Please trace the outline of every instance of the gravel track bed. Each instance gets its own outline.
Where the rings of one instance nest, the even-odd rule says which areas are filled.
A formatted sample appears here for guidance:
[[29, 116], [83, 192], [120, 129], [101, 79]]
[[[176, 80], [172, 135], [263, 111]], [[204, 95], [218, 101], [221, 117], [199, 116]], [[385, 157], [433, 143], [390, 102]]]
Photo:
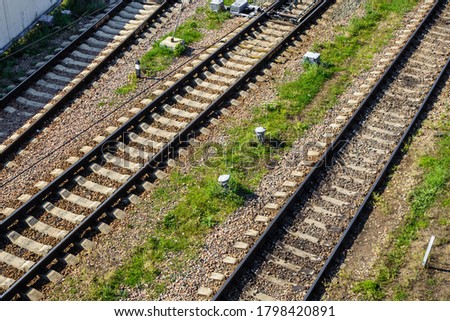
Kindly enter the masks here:
[[[36, 108], [25, 106], [27, 107], [22, 106], [19, 104], [15, 102], [10, 102], [12, 103], [8, 103], [8, 106], [12, 107], [19, 111], [24, 111], [28, 113], [36, 113]], [[11, 117], [11, 114], [5, 111], [1, 111], [3, 112], [0, 112], [0, 117], [5, 119], [6, 118]], [[9, 125], [6, 123], [3, 127], [2, 131], [3, 130], [7, 131], [8, 129], [12, 127], [13, 126]], [[20, 117], [25, 117], [27, 116], [20, 115]], [[14, 114], [14, 116], [17, 116], [17, 114]]]
[[44, 80], [52, 84], [65, 87], [67, 84], [67, 83], [56, 79], [52, 79], [46, 78], [44, 76]]
[[37, 215], [32, 215], [40, 221], [48, 225], [61, 229], [68, 231], [70, 231], [77, 226], [75, 224], [50, 214], [44, 211], [40, 211], [42, 212]]
[[58, 91], [58, 90], [53, 89], [46, 87], [35, 84], [35, 85], [32, 86], [32, 90], [33, 89], [37, 91], [54, 95], [59, 92]]
[[[253, 219], [260, 211], [261, 205], [255, 207], [255, 203], [265, 204], [268, 196], [279, 189], [280, 184], [285, 180], [292, 180], [290, 174], [293, 167], [289, 166], [293, 160], [304, 155], [302, 146], [309, 141], [320, 141], [323, 133], [329, 131], [328, 125], [334, 122], [335, 117], [341, 113], [342, 108], [348, 108], [347, 101], [354, 98], [353, 93], [360, 91], [360, 87], [364, 82], [366, 78], [372, 77], [371, 71], [375, 71], [377, 67], [372, 68], [355, 79], [351, 87], [340, 98], [334, 109], [329, 112], [323, 123], [315, 126], [309, 130], [307, 135], [295, 143], [290, 155], [285, 155], [279, 165], [265, 177], [256, 192], [257, 200], [248, 202], [245, 206], [230, 216], [226, 222], [214, 230], [206, 240], [205, 249], [200, 252], [199, 258], [188, 263], [188, 267], [181, 272], [165, 294], [161, 295], [160, 300], [179, 300], [206, 299], [196, 294], [199, 286], [207, 284], [211, 285], [208, 280], [209, 273], [222, 271], [222, 264], [221, 260], [228, 252], [225, 245], [225, 240], [240, 240], [247, 229], [254, 226]], [[315, 25], [313, 34], [320, 34], [319, 39], [313, 39], [317, 41], [331, 39], [333, 34], [326, 32], [334, 29], [330, 26], [346, 22], [349, 17], [341, 16], [343, 12], [353, 12], [358, 3], [352, 3], [353, 7], [346, 2], [346, 9], [342, 9], [343, 4], [339, 3], [332, 6], [328, 11], [333, 20], [326, 20], [324, 24]], [[302, 69], [298, 59], [292, 59], [278, 69], [274, 66], [270, 79], [286, 81], [291, 79]], [[267, 83], [258, 83], [260, 91], [269, 91], [268, 99], [262, 99], [262, 101], [270, 101], [270, 97], [274, 97], [273, 84]], [[391, 52], [390, 48], [398, 38], [394, 36], [388, 47], [374, 57], [373, 62], [378, 61], [382, 58], [386, 58], [385, 53]], [[304, 53], [311, 44], [312, 37], [308, 35], [303, 40], [301, 46], [295, 48]], [[145, 292], [136, 290], [133, 296], [134, 299], [145, 299]], [[250, 96], [255, 101], [262, 96], [249, 90]], [[251, 106], [252, 102], [248, 102], [249, 99], [242, 98], [242, 105]], [[292, 74], [286, 76], [282, 75], [284, 70], [291, 70]], [[414, 13], [407, 15], [404, 21], [409, 22]], [[215, 141], [224, 141], [226, 137], [215, 138]], [[218, 289], [217, 285], [211, 287], [213, 291]], [[246, 255], [244, 250], [238, 259]], [[359, 15], [361, 11], [357, 10], [355, 14]], [[340, 16], [342, 20], [336, 18]], [[400, 30], [397, 35], [401, 34]]]
[[[13, 66], [12, 72], [19, 73], [25, 73], [30, 70], [35, 69], [38, 62], [48, 62], [48, 56], [52, 56], [54, 53], [43, 50], [37, 54], [32, 56], [25, 55], [19, 58], [20, 62], [14, 67]], [[92, 17], [88, 16], [81, 18], [81, 20], [73, 25], [69, 28], [62, 31], [55, 39], [51, 39], [47, 45], [47, 48], [57, 48], [62, 44], [60, 43], [64, 41], [72, 36], [78, 36], [82, 33], [79, 30], [83, 28], [86, 24], [91, 23]], [[9, 79], [3, 79], [5, 82], [5, 87], [0, 89], [0, 93], [7, 94], [7, 90], [4, 88], [9, 88], [6, 83], [7, 82], [12, 86], [16, 86], [20, 84], [20, 82], [16, 83], [12, 83]], [[106, 13], [106, 9], [103, 13]]]
[[[435, 148], [433, 143], [442, 133], [436, 123], [442, 121], [443, 115], [448, 114], [448, 102], [450, 98], [450, 81], [446, 81], [436, 101], [427, 112], [426, 118], [420, 131], [415, 135], [406, 155], [401, 160], [387, 187], [381, 195], [384, 204], [388, 204], [389, 208], [387, 215], [383, 205], [375, 205], [364, 225], [364, 229], [357, 235], [352, 235], [353, 246], [338, 258], [339, 265], [339, 272], [330, 280], [323, 298], [328, 301], [345, 300], [362, 300], [361, 295], [351, 290], [357, 282], [377, 277], [379, 261], [383, 262], [386, 254], [390, 250], [393, 241], [391, 235], [410, 212], [410, 205], [407, 199], [409, 193], [420, 183], [423, 171], [415, 165], [421, 156], [433, 153]], [[421, 242], [420, 248], [425, 249], [430, 235], [424, 234], [427, 236], [417, 238], [415, 242]], [[408, 255], [413, 258], [416, 248], [411, 247]], [[392, 298], [393, 294], [391, 290], [388, 298]], [[434, 293], [437, 287], [432, 287]], [[438, 294], [437, 299], [442, 298]], [[413, 298], [416, 300], [421, 298]]]
[[[361, 204], [349, 198], [345, 198], [343, 194], [334, 190], [330, 185], [335, 184], [327, 175], [319, 184], [314, 191], [316, 192], [311, 198], [306, 201], [305, 207], [310, 206], [318, 205], [322, 208], [331, 202], [321, 198], [326, 196], [334, 198], [339, 201], [345, 199], [343, 208], [343, 212], [351, 216]], [[398, 74], [393, 76], [390, 85], [385, 94], [384, 97], [390, 100], [396, 107], [396, 112], [410, 116], [404, 118], [404, 123], [409, 124], [410, 119], [420, 103], [425, 97], [426, 92], [422, 92], [419, 102], [413, 102], [409, 99], [403, 96], [396, 96], [392, 98], [386, 94], [390, 92], [398, 90], [398, 86], [402, 86], [401, 81], [394, 80], [403, 77], [404, 72], [408, 72], [410, 63], [408, 60], [404, 65], [406, 65]], [[368, 139], [363, 137], [365, 132], [372, 137], [391, 139], [391, 143], [377, 141], [378, 148], [387, 148], [392, 151], [401, 135], [394, 137], [371, 131], [369, 126], [374, 122], [373, 118], [373, 114], [369, 114], [359, 125], [359, 132], [351, 139], [355, 141], [362, 140], [361, 146]], [[386, 162], [389, 155], [385, 154], [379, 161], [369, 164], [356, 164], [370, 169], [372, 176], [371, 184]], [[366, 155], [369, 155], [371, 150], [366, 148], [356, 148], [351, 143], [339, 152], [343, 155], [352, 153], [361, 159]], [[421, 72], [435, 79], [446, 61], [446, 59], [442, 59], [438, 63], [438, 68], [433, 69], [426, 67], [421, 67]], [[264, 292], [264, 286], [260, 286], [258, 278], [256, 280], [246, 284], [246, 289], [254, 289], [253, 291], [260, 291], [271, 296], [278, 296], [274, 290], [268, 292]], [[292, 257], [288, 261], [300, 266], [309, 266], [308, 262], [302, 262], [296, 255], [292, 256], [290, 252], [286, 254]], [[362, 188], [354, 191], [355, 195], [359, 194], [359, 201], [363, 198], [371, 186], [369, 183]], [[293, 291], [283, 291], [284, 298], [290, 300], [294, 300], [298, 299], [298, 295]], [[389, 112], [382, 100], [380, 103], [373, 101], [371, 109], [380, 109]], [[327, 168], [327, 172], [336, 173], [330, 177], [342, 174], [342, 168], [339, 166]], [[300, 223], [307, 218], [312, 218], [302, 210], [295, 215]], [[326, 239], [334, 244], [336, 243], [337, 237], [330, 228], [330, 234], [326, 235]], [[273, 271], [265, 261], [258, 271]], [[324, 223], [323, 215], [315, 215], [311, 217], [317, 221]], [[346, 226], [346, 224], [340, 224], [337, 229], [340, 233]], [[429, 30], [436, 30], [436, 25], [440, 24], [441, 18]], [[323, 263], [331, 251], [330, 248], [327, 254], [323, 256]], [[317, 275], [321, 266], [320, 264], [315, 270]], [[420, 53], [420, 44], [417, 48], [416, 54]], [[446, 54], [450, 54], [450, 50], [445, 50]], [[280, 239], [289, 238], [289, 234]], [[315, 278], [312, 276], [311, 284]], [[375, 122], [375, 127], [377, 127], [378, 122]]]
[[14, 279], [17, 275], [21, 275], [22, 272], [8, 264], [6, 264], [2, 262], [0, 262], [0, 270], [2, 271], [2, 275], [6, 277], [12, 278]]
[[6, 244], [2, 241], [0, 244], [1, 247], [4, 251], [20, 257], [26, 260], [28, 260], [36, 262], [40, 257], [40, 255], [36, 254], [11, 243]]
[[[23, 153], [16, 156], [10, 166], [3, 169], [0, 178], [2, 182], [17, 175], [25, 168], [34, 162], [44, 157], [41, 162], [18, 177], [12, 182], [2, 187], [0, 193], [2, 207], [17, 207], [18, 202], [13, 200], [23, 193], [32, 193], [36, 190], [31, 186], [40, 180], [51, 181], [49, 173], [53, 168], [68, 168], [64, 160], [71, 156], [81, 156], [78, 150], [85, 145], [93, 145], [92, 138], [98, 135], [105, 135], [104, 129], [111, 125], [111, 120], [124, 116], [128, 116], [128, 110], [134, 107], [128, 105], [94, 126], [90, 125], [97, 120], [111, 112], [127, 99], [133, 96], [133, 93], [122, 98], [111, 92], [111, 88], [116, 88], [124, 85], [127, 80], [127, 75], [133, 72], [135, 60], [148, 50], [152, 42], [173, 28], [175, 22], [170, 21], [154, 35], [147, 38], [138, 45], [133, 45], [129, 51], [116, 61], [114, 66], [110, 67], [100, 78], [75, 99], [66, 110], [61, 113], [42, 133], [38, 134], [35, 140], [27, 145]], [[192, 54], [197, 54], [247, 20], [237, 17], [224, 25], [220, 32], [213, 30], [206, 31], [203, 40], [192, 45]], [[204, 5], [203, 1], [187, 5], [183, 11], [181, 21], [191, 16], [197, 7]], [[182, 56], [164, 73], [160, 77], [171, 72], [191, 58]], [[138, 91], [157, 82], [153, 80], [146, 80], [139, 84]], [[45, 156], [56, 148], [54, 147], [68, 144], [50, 156]], [[82, 135], [69, 142], [70, 139], [79, 133], [81, 129], [87, 129]], [[100, 104], [105, 101], [114, 101], [112, 104]], [[146, 96], [141, 95], [135, 100], [139, 101]]]
[[[106, 255], [104, 254], [100, 256], [104, 257]], [[261, 206], [259, 206], [259, 211], [261, 208]], [[271, 187], [275, 186], [273, 185], [273, 183]], [[243, 230], [243, 228], [241, 232], [245, 231]], [[112, 260], [108, 260], [106, 261], [110, 261]], [[107, 252], [109, 253], [112, 251]], [[101, 252], [96, 252], [99, 253]], [[196, 290], [195, 288], [194, 291]], [[109, 245], [111, 245], [110, 243]], [[230, 243], [229, 245], [231, 245]], [[191, 298], [192, 300], [192, 297]]]

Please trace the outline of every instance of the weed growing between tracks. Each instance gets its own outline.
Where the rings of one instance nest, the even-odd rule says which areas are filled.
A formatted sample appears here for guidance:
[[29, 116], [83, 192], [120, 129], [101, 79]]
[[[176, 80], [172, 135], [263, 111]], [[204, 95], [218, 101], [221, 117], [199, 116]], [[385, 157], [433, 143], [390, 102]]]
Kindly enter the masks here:
[[[112, 300], [127, 297], [130, 289], [145, 287], [149, 298], [156, 299], [173, 280], [177, 272], [185, 267], [185, 263], [189, 258], [194, 258], [203, 245], [205, 236], [213, 226], [220, 223], [240, 206], [256, 187], [268, 170], [290, 147], [289, 143], [284, 144], [275, 149], [270, 145], [261, 145], [251, 142], [254, 138], [253, 128], [260, 126], [266, 127], [272, 142], [288, 142], [298, 138], [311, 126], [322, 121], [326, 113], [338, 100], [339, 95], [343, 93], [354, 77], [369, 68], [374, 54], [381, 50], [393, 34], [393, 30], [399, 26], [403, 15], [407, 10], [413, 7], [416, 1], [392, 0], [374, 1], [364, 17], [352, 19], [348, 27], [342, 28], [341, 33], [334, 41], [314, 45], [315, 49], [321, 51], [323, 64], [319, 66], [305, 65], [305, 71], [295, 81], [281, 85], [278, 91], [280, 98], [268, 105], [257, 106], [252, 109], [252, 118], [242, 119], [237, 115], [233, 122], [239, 125], [221, 124], [222, 128], [228, 135], [228, 147], [213, 146], [213, 156], [205, 166], [192, 166], [187, 174], [175, 169], [168, 180], [161, 182], [161, 186], [154, 191], [152, 204], [159, 204], [162, 211], [168, 202], [175, 204], [158, 224], [153, 235], [147, 239], [145, 245], [139, 247], [128, 261], [107, 278], [97, 278], [92, 284], [89, 299]], [[217, 183], [217, 175], [229, 172], [233, 179], [229, 192], [223, 193]], [[201, 155], [207, 154], [209, 146], [197, 152]]]
[[[91, 293], [91, 299], [115, 300], [128, 295], [123, 288], [132, 288], [147, 283], [151, 289], [153, 300], [165, 289], [166, 283], [172, 281], [156, 282], [159, 275], [164, 272], [161, 264], [170, 257], [171, 261], [171, 267], [181, 268], [183, 264], [182, 258], [193, 257], [195, 250], [202, 245], [204, 237], [211, 227], [222, 221], [226, 214], [230, 213], [243, 204], [244, 198], [248, 192], [237, 180], [233, 180], [226, 191], [216, 183], [217, 176], [212, 173], [208, 173], [199, 180], [191, 174], [186, 175], [176, 171], [171, 174], [170, 183], [156, 190], [153, 197], [163, 203], [177, 196], [181, 199], [178, 205], [167, 213], [163, 220], [159, 222], [153, 235], [148, 238], [145, 243], [136, 250], [130, 261], [115, 271], [112, 277], [105, 283], [98, 282]], [[180, 190], [186, 190], [187, 194], [179, 195]], [[146, 204], [140, 205], [145, 208]], [[159, 202], [154, 200], [153, 204]]]
[[136, 74], [129, 74], [128, 77], [129, 82], [123, 86], [116, 89], [116, 93], [120, 95], [124, 95], [137, 89], [137, 85], [138, 80]]
[[[403, 223], [394, 231], [391, 237], [393, 241], [390, 249], [379, 264], [376, 270], [376, 275], [374, 279], [365, 280], [357, 283], [354, 288], [355, 293], [361, 293], [366, 300], [381, 300], [385, 298], [393, 283], [399, 275], [400, 270], [404, 265], [407, 259], [411, 244], [417, 237], [419, 232], [427, 227], [430, 223], [430, 219], [428, 215], [430, 209], [437, 205], [444, 208], [449, 206], [450, 202], [449, 192], [450, 174], [450, 123], [445, 116], [439, 127], [443, 135], [437, 140], [436, 147], [436, 151], [434, 155], [424, 155], [419, 160], [418, 166], [422, 168], [424, 172], [421, 183], [413, 189], [409, 196], [410, 211], [408, 215], [403, 219]], [[397, 285], [393, 290], [393, 300], [403, 300], [407, 299], [407, 289]], [[450, 226], [448, 218], [444, 217], [439, 220], [438, 224], [442, 226]], [[445, 234], [440, 236], [445, 238]]]
[[337, 101], [339, 95], [343, 93], [354, 77], [371, 66], [373, 55], [379, 51], [391, 38], [394, 30], [400, 26], [401, 17], [416, 4], [417, 0], [374, 0], [367, 5], [365, 16], [351, 19], [349, 26], [341, 29], [339, 34], [333, 41], [315, 44], [313, 50], [321, 53], [322, 64], [318, 66], [305, 65], [305, 72], [301, 74], [297, 80], [283, 85], [279, 89], [279, 100], [276, 104], [279, 114], [277, 115], [280, 126], [292, 129], [285, 132], [285, 139], [289, 140], [296, 136], [300, 135], [311, 126], [320, 122], [326, 113]]
[[[219, 29], [224, 22], [232, 16], [227, 12], [221, 12], [217, 13], [210, 10], [205, 6], [197, 9], [195, 16], [180, 24], [176, 31], [174, 36], [183, 40], [186, 46], [200, 40], [203, 36], [202, 29]], [[183, 54], [185, 47], [181, 45], [180, 50], [172, 50], [164, 46], [160, 46], [160, 44], [166, 37], [173, 36], [173, 32], [170, 32], [155, 41], [151, 49], [141, 57], [140, 61], [142, 70], [145, 75], [149, 77], [153, 77], [157, 75], [157, 73], [165, 70], [172, 64], [173, 60]], [[133, 85], [133, 79], [130, 82], [116, 90], [116, 94], [123, 95], [135, 90], [137, 86]]]

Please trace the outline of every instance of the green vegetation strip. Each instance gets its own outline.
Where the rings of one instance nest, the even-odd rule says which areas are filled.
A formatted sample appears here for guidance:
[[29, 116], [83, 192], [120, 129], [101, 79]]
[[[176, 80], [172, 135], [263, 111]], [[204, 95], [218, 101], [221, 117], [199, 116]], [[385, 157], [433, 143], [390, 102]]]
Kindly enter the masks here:
[[[140, 60], [142, 72], [149, 77], [154, 77], [159, 72], [166, 70], [172, 63], [174, 59], [182, 55], [188, 45], [200, 40], [203, 36], [202, 29], [219, 29], [225, 21], [231, 17], [228, 12], [221, 12], [217, 13], [209, 10], [205, 7], [201, 7], [196, 10], [195, 15], [179, 25], [175, 33], [171, 32], [163, 36], [155, 42], [150, 50], [142, 56]], [[117, 94], [122, 95], [127, 94], [137, 89], [136, 77], [133, 74], [130, 78], [130, 82], [116, 90]], [[183, 40], [185, 45], [180, 44], [173, 50], [165, 46], [160, 45], [165, 38], [173, 36]]]
[[[250, 117], [236, 119], [237, 124], [229, 128], [230, 122], [221, 125], [228, 135], [226, 147], [216, 144], [207, 144], [198, 149], [190, 162], [186, 174], [182, 168], [174, 169], [168, 179], [161, 182], [152, 195], [151, 207], [153, 213], [170, 208], [143, 245], [137, 248], [131, 258], [107, 277], [93, 280], [87, 299], [98, 300], [114, 300], [127, 297], [130, 289], [146, 287], [148, 297], [155, 299], [173, 282], [177, 272], [183, 268], [187, 259], [194, 258], [203, 245], [205, 237], [212, 227], [222, 222], [250, 197], [264, 175], [289, 148], [290, 142], [302, 135], [306, 129], [322, 120], [327, 110], [332, 107], [353, 78], [370, 66], [373, 57], [393, 35], [394, 28], [399, 27], [403, 14], [414, 6], [417, 1], [393, 0], [381, 0], [372, 2], [364, 17], [352, 19], [348, 27], [343, 28], [334, 41], [314, 45], [322, 54], [323, 65], [319, 66], [306, 65], [304, 72], [294, 81], [280, 86], [278, 100], [270, 104], [253, 107]], [[255, 142], [253, 128], [263, 125], [270, 134], [267, 143], [262, 145]], [[224, 173], [231, 173], [232, 181], [226, 191], [217, 184], [217, 176]], [[142, 203], [141, 210], [148, 208], [149, 204]]]
[[[435, 155], [426, 155], [421, 157], [418, 165], [423, 168], [424, 172], [422, 181], [410, 194], [408, 199], [410, 206], [410, 212], [404, 219], [402, 225], [393, 232], [392, 239], [394, 240], [391, 248], [378, 267], [375, 278], [358, 282], [354, 288], [355, 293], [361, 293], [366, 300], [381, 300], [385, 298], [388, 287], [397, 277], [408, 256], [408, 252], [412, 241], [416, 239], [419, 231], [427, 227], [429, 223], [429, 219], [426, 212], [435, 204], [437, 199], [448, 191], [448, 185], [450, 181], [450, 122], [446, 119], [441, 126], [443, 136], [438, 141]], [[401, 289], [397, 289], [396, 293], [394, 293], [394, 299], [399, 300], [406, 299], [405, 294]], [[443, 220], [438, 223], [444, 226], [449, 224], [448, 220]], [[447, 198], [441, 206], [448, 206], [450, 202]]]

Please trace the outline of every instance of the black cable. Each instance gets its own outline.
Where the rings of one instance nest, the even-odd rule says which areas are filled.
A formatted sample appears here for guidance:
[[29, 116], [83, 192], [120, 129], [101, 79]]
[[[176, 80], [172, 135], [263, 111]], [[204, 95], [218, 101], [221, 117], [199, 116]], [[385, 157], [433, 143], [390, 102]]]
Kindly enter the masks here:
[[[204, 52], [206, 48], [208, 48], [211, 46], [202, 46], [203, 50], [198, 53], [183, 63], [172, 71], [157, 80], [157, 81], [128, 99], [128, 100], [118, 107], [91, 124], [91, 125], [76, 134], [69, 140], [65, 142], [58, 147], [54, 149], [49, 153], [45, 155], [22, 171], [9, 179], [4, 183], [0, 187], [1, 188], [5, 186], [10, 183], [45, 159], [49, 157], [62, 148], [72, 142], [77, 138], [89, 130], [93, 126], [103, 121], [107, 118], [121, 109], [126, 105], [145, 92], [149, 90], [154, 86], [162, 81], [174, 73], [178, 71], [181, 67], [190, 62], [196, 58]], [[221, 38], [223, 38], [234, 32], [236, 30], [232, 30], [226, 34]], [[246, 20], [237, 26], [237, 28], [248, 22]], [[157, 35], [155, 34], [150, 40], [152, 40]]]
[[156, 82], [144, 89], [139, 92], [132, 97], [131, 97], [121, 105], [96, 121], [92, 123], [86, 128], [76, 134], [69, 140], [65, 142], [58, 147], [54, 149], [49, 153], [42, 157], [19, 173], [9, 179], [4, 183], [0, 187], [1, 188], [13, 181], [39, 163], [50, 156], [63, 147], [67, 145], [86, 132], [93, 126], [103, 121], [110, 116], [115, 113], [143, 93], [148, 91], [154, 86], [162, 81], [174, 73], [180, 68], [191, 61], [196, 58], [202, 53], [204, 52], [204, 49], [191, 58], [169, 73], [165, 75], [161, 78], [157, 78]]

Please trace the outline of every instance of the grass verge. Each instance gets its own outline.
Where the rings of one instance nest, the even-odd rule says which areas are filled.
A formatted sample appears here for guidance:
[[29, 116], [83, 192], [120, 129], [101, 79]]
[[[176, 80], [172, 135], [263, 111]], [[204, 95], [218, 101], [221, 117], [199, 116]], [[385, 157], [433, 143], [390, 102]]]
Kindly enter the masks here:
[[142, 56], [141, 61], [141, 67], [147, 76], [155, 76], [157, 72], [163, 71], [168, 68], [174, 59], [182, 54], [184, 47], [179, 50], [171, 50], [166, 47], [160, 46], [161, 41], [170, 36], [182, 39], [187, 47], [188, 46], [193, 43], [200, 40], [203, 36], [202, 29], [219, 29], [225, 21], [231, 17], [228, 12], [223, 12], [217, 13], [210, 10], [205, 6], [197, 9], [195, 15], [177, 27], [175, 34], [172, 32], [165, 35], [155, 42], [151, 50]]
[[[227, 147], [217, 144], [206, 145], [197, 150], [187, 175], [180, 170], [174, 170], [167, 181], [161, 183], [152, 196], [154, 204], [175, 203], [158, 224], [154, 234], [148, 238], [144, 245], [138, 248], [129, 260], [106, 278], [96, 278], [92, 284], [88, 298], [92, 300], [114, 300], [127, 297], [130, 289], [146, 287], [148, 295], [155, 300], [173, 280], [171, 274], [182, 268], [186, 259], [194, 257], [204, 242], [204, 237], [215, 225], [220, 223], [231, 213], [241, 206], [247, 197], [251, 197], [253, 191], [269, 168], [289, 149], [290, 143], [278, 144], [279, 142], [292, 141], [302, 135], [306, 129], [322, 120], [327, 110], [334, 105], [353, 77], [368, 68], [374, 56], [392, 36], [393, 29], [399, 26], [403, 13], [414, 5], [416, 1], [395, 0], [391, 1], [373, 1], [384, 6], [371, 6], [364, 17], [352, 19], [349, 26], [343, 29], [335, 41], [318, 44], [314, 47], [320, 48], [324, 64], [320, 66], [307, 65], [304, 72], [295, 81], [282, 85], [279, 89], [279, 99], [270, 104], [254, 107], [248, 119], [239, 119], [239, 125], [228, 128], [222, 125], [228, 136]], [[270, 133], [270, 143], [263, 145], [255, 144], [251, 128], [264, 125]], [[230, 173], [233, 181], [228, 192], [224, 192], [216, 182], [218, 175], [225, 172]], [[401, 2], [401, 9], [396, 8]], [[159, 276], [164, 272], [164, 277]]]
[[[187, 46], [203, 38], [203, 29], [219, 29], [225, 21], [232, 16], [227, 12], [221, 12], [217, 13], [209, 10], [207, 6], [197, 8], [195, 15], [179, 25], [175, 33], [168, 33], [155, 41], [151, 49], [142, 56], [140, 60], [142, 72], [148, 77], [155, 77], [157, 73], [165, 70], [173, 63], [174, 59], [182, 55]], [[160, 45], [163, 40], [169, 36], [173, 36], [184, 41], [184, 45], [179, 45], [173, 50]], [[133, 79], [130, 82], [115, 91], [122, 96], [136, 89], [133, 83]]]
[[129, 74], [128, 77], [129, 82], [122, 86], [116, 89], [115, 92], [119, 95], [125, 95], [136, 90], [137, 89], [138, 81], [136, 74]]

